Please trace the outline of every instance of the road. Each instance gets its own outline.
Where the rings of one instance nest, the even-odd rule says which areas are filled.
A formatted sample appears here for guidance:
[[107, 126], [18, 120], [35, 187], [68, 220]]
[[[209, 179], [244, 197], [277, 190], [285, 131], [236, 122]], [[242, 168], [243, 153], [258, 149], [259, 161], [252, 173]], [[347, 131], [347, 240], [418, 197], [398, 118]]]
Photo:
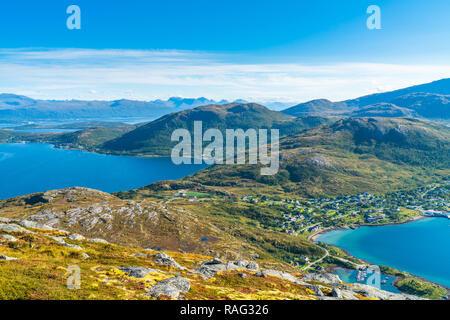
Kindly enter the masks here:
[[329, 256], [329, 251], [327, 249], [323, 248], [325, 251], [326, 252], [325, 255], [317, 260], [314, 261], [310, 263], [301, 269], [304, 270], [305, 270], [316, 264], [320, 262], [324, 259]]

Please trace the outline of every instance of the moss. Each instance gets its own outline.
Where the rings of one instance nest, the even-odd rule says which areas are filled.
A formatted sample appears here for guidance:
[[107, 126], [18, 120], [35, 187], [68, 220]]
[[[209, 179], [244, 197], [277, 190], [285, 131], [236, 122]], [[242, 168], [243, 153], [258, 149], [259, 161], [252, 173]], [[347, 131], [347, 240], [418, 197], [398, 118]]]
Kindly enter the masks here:
[[447, 290], [440, 286], [430, 283], [419, 280], [415, 278], [409, 277], [396, 282], [396, 286], [401, 290], [405, 292], [427, 298], [434, 299], [441, 299], [447, 294]]

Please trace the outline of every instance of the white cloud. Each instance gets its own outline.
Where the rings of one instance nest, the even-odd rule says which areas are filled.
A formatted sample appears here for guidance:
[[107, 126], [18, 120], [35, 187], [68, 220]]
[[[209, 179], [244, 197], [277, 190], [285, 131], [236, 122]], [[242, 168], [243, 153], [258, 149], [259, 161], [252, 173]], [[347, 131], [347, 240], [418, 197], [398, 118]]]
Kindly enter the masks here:
[[52, 49], [0, 49], [0, 92], [8, 92], [27, 95], [43, 99], [90, 99], [94, 93], [96, 99], [112, 99], [129, 98], [146, 100], [176, 96], [193, 97], [204, 96], [216, 99], [245, 99], [251, 101], [287, 101], [298, 102], [318, 98], [327, 98], [331, 100], [341, 100], [372, 93], [396, 89], [448, 77], [450, 73], [450, 65], [407, 65], [353, 62], [349, 63], [308, 65], [297, 63], [236, 63], [237, 57], [230, 55], [216, 55], [200, 52], [169, 50], [158, 50], [152, 51], [134, 50]]

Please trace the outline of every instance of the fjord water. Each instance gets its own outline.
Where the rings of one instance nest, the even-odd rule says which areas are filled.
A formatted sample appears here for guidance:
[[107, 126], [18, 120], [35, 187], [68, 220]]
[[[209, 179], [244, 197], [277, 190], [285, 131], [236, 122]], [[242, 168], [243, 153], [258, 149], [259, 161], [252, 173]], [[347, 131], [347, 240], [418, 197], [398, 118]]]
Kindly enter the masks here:
[[[335, 268], [335, 274], [337, 274], [344, 283], [358, 283], [367, 284], [366, 280], [358, 280], [358, 270], [353, 270], [342, 268]], [[400, 293], [400, 291], [395, 287], [393, 283], [397, 280], [397, 278], [386, 274], [381, 274], [381, 278], [380, 289], [391, 292], [396, 293]]]
[[0, 144], [0, 199], [13, 197], [31, 193], [76, 186], [91, 188], [107, 192], [123, 191], [147, 185], [155, 181], [177, 179], [184, 177], [206, 167], [206, 165], [174, 165], [170, 158], [145, 158], [104, 155], [74, 150], [57, 149], [47, 144]]
[[343, 248], [352, 255], [377, 265], [385, 265], [417, 275], [450, 288], [450, 220], [445, 218], [427, 218], [406, 224], [371, 227], [362, 227], [355, 230], [341, 230], [331, 231], [321, 236], [316, 240]]

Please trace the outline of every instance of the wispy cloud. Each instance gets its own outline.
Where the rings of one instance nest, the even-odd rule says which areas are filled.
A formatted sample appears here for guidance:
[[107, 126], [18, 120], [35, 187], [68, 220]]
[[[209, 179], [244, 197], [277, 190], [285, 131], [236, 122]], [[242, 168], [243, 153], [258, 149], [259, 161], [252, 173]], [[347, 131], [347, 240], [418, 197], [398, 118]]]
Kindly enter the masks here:
[[28, 95], [35, 98], [50, 99], [113, 99], [126, 98], [147, 100], [172, 96], [196, 97], [201, 96], [218, 99], [235, 99], [240, 98], [253, 101], [281, 101], [298, 102], [318, 98], [327, 98], [331, 100], [340, 100], [381, 91], [385, 91], [422, 83], [450, 76], [450, 65], [406, 65], [354, 62], [350, 63], [306, 65], [299, 63], [239, 63], [236, 56], [187, 51], [167, 50], [125, 50], [61, 49], [0, 49], [0, 91]]

